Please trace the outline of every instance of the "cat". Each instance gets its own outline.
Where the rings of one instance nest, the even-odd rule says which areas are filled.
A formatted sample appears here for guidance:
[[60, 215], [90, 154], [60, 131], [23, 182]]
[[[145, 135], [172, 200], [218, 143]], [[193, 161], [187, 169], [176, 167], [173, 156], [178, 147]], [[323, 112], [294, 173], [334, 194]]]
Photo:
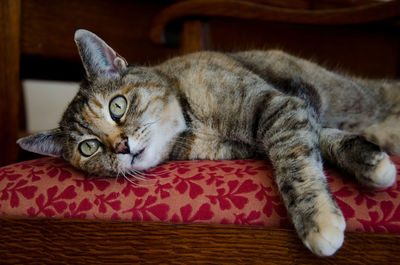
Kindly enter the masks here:
[[79, 91], [64, 113], [58, 128], [19, 139], [18, 144], [24, 149], [41, 154], [62, 157], [76, 167], [89, 173], [101, 176], [116, 176], [149, 169], [167, 160], [200, 159], [239, 159], [257, 157], [267, 157], [273, 165], [276, 182], [294, 226], [303, 243], [314, 253], [321, 256], [333, 255], [344, 241], [345, 220], [329, 190], [323, 170], [322, 158], [352, 176], [363, 185], [375, 188], [387, 188], [396, 181], [396, 169], [387, 154], [400, 155], [400, 82], [389, 80], [366, 80], [335, 73], [313, 63], [278, 50], [225, 53], [206, 51], [173, 58], [153, 67], [128, 66], [126, 60], [117, 53], [95, 34], [85, 30], [76, 30], [75, 39], [86, 73], [86, 78], [82, 83]]

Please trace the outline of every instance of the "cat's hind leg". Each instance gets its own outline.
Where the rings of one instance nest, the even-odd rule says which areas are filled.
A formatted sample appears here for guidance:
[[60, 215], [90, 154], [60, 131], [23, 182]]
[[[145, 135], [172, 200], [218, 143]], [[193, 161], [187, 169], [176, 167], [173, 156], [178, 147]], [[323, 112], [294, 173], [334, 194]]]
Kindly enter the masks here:
[[362, 136], [357, 135], [335, 129], [328, 129], [326, 128], [321, 130], [320, 137], [320, 147], [324, 158], [332, 164], [351, 174], [363, 185], [375, 188], [387, 188], [394, 184], [397, 175], [395, 166], [391, 161], [389, 157], [385, 152], [381, 151], [380, 147], [368, 141]]
[[391, 114], [383, 120], [377, 123], [373, 124], [362, 131], [361, 134], [365, 136], [368, 140], [380, 146], [383, 150], [392, 155], [400, 155], [400, 109], [398, 114]]
[[356, 132], [364, 136], [370, 141], [378, 145], [386, 152], [391, 155], [395, 155], [400, 156], [400, 81], [384, 81], [380, 80], [375, 85], [379, 87], [381, 103], [374, 108], [381, 109], [380, 114], [380, 120], [377, 120], [372, 124], [358, 132]]

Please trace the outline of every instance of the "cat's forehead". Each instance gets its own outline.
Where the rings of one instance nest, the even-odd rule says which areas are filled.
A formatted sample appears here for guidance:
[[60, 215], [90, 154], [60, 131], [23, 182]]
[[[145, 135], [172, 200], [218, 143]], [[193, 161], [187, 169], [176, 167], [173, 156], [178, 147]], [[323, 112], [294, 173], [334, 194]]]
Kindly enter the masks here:
[[96, 136], [103, 127], [102, 125], [107, 119], [109, 123], [113, 123], [109, 114], [108, 115], [110, 101], [117, 95], [123, 95], [128, 98], [131, 91], [130, 89], [126, 89], [127, 86], [123, 85], [123, 83], [114, 81], [113, 82], [95, 83], [91, 83], [83, 82], [78, 92], [70, 103], [65, 111], [59, 124], [59, 128], [71, 136], [82, 136], [87, 134]]
[[72, 102], [65, 112], [60, 124], [60, 129], [66, 133], [70, 142], [79, 142], [83, 140], [95, 137], [105, 144], [105, 140], [122, 134], [123, 130], [119, 126], [115, 126], [114, 122], [111, 118], [107, 111], [109, 103], [107, 99], [100, 94], [96, 94], [91, 97], [85, 99], [79, 95]]
[[120, 88], [124, 83], [124, 78], [118, 78], [116, 79], [102, 80], [100, 79], [93, 82], [90, 82], [86, 80], [85, 80], [81, 82], [79, 91], [77, 95], [77, 97], [79, 93], [83, 96], [90, 98], [94, 95], [101, 93], [107, 94], [120, 89]]
[[86, 108], [88, 103], [89, 103], [90, 97], [88, 93], [82, 93], [82, 91], [78, 91], [77, 95], [74, 98], [68, 106], [63, 115], [61, 120], [59, 124], [60, 129], [67, 132], [76, 131], [78, 126], [81, 127], [87, 127], [81, 115], [82, 111]]
[[135, 67], [128, 71], [120, 78], [109, 80], [98, 80], [94, 82], [83, 81], [77, 94], [67, 108], [60, 122], [60, 128], [70, 133], [79, 131], [79, 134], [83, 134], [83, 132], [90, 134], [96, 129], [95, 122], [99, 125], [102, 119], [110, 118], [108, 114], [110, 101], [118, 95], [123, 95], [127, 98], [128, 102], [133, 98], [144, 104], [154, 96], [165, 93], [163, 89], [166, 85], [166, 80], [156, 72], [149, 68]]
[[99, 78], [93, 82], [86, 81], [86, 80], [81, 83], [80, 88], [81, 92], [90, 96], [93, 93], [97, 93], [101, 92], [106, 93], [111, 93], [122, 89], [128, 87], [136, 86], [137, 84], [156, 83], [160, 85], [166, 85], [166, 81], [163, 75], [157, 71], [151, 68], [145, 67], [130, 67], [125, 73], [118, 78], [110, 79], [103, 79]]

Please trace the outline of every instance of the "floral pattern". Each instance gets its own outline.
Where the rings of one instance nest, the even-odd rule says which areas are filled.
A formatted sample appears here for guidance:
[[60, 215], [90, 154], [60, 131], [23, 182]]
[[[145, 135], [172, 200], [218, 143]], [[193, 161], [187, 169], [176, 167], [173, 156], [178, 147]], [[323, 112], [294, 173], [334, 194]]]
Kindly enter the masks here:
[[[265, 160], [190, 161], [169, 162], [152, 169], [138, 178], [98, 178], [86, 175], [72, 167], [63, 160], [55, 158], [43, 158], [15, 164], [0, 168], [0, 214], [39, 217], [103, 219], [143, 221], [152, 221], [249, 225], [280, 226], [288, 226], [290, 223], [281, 198], [274, 183], [271, 165]], [[331, 191], [346, 218], [348, 231], [381, 232], [400, 233], [400, 179], [389, 189], [377, 191], [365, 189], [331, 168], [327, 168], [326, 172]], [[392, 157], [392, 158], [400, 172], [400, 157]]]

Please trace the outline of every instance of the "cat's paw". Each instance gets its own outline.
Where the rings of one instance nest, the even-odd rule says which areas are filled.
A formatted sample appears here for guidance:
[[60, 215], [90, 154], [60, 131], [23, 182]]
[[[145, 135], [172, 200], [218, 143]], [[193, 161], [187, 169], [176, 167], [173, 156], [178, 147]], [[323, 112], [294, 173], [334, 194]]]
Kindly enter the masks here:
[[345, 220], [343, 216], [340, 212], [336, 213], [326, 212], [321, 212], [317, 217], [315, 221], [315, 228], [308, 233], [304, 240], [304, 244], [315, 254], [319, 256], [330, 256], [334, 254], [342, 245], [344, 240], [344, 232], [346, 225]]
[[378, 159], [375, 166], [373, 171], [368, 174], [368, 177], [371, 181], [370, 186], [380, 189], [383, 188], [387, 188], [393, 185], [396, 179], [397, 173], [396, 168], [393, 162], [391, 161], [389, 156], [385, 153], [380, 153], [380, 155], [375, 159]]

